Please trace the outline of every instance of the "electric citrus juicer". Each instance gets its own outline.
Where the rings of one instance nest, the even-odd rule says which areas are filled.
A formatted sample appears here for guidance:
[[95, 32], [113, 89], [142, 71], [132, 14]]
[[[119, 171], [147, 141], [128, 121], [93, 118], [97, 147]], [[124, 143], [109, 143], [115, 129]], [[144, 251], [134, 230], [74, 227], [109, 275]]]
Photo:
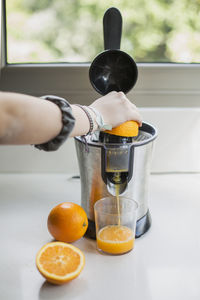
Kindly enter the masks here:
[[[157, 135], [157, 131], [155, 127], [147, 123], [143, 122], [142, 127], [139, 128], [139, 133], [137, 137], [123, 137], [110, 134], [102, 131], [98, 136], [94, 134], [86, 136], [84, 139], [81, 137], [75, 137], [75, 143], [80, 171], [81, 185], [81, 204], [87, 214], [89, 223], [86, 235], [95, 239], [94, 204], [100, 199], [112, 195], [116, 196], [116, 191], [121, 195], [135, 200], [138, 204], [138, 212], [136, 226], [136, 238], [142, 235], [150, 228], [151, 222], [150, 213], [148, 207], [148, 184], [151, 165], [151, 161], [153, 142]], [[104, 44], [110, 46], [104, 48], [108, 49], [96, 57], [91, 65], [89, 74], [92, 85], [97, 91], [103, 95], [113, 90], [126, 92], [132, 88], [136, 82], [138, 73], [136, 64], [130, 56], [124, 52], [119, 50], [121, 35], [121, 26], [122, 20], [120, 12], [115, 8], [110, 8], [105, 12], [103, 21], [104, 27]], [[128, 77], [133, 76], [126, 82]], [[112, 45], [118, 48], [113, 49]]]

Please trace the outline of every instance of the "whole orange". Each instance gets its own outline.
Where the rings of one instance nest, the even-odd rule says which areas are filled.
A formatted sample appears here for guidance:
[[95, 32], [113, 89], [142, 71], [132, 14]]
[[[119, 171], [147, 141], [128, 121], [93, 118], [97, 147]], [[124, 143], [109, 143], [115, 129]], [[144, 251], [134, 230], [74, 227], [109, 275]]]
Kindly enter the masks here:
[[56, 206], [51, 210], [49, 214], [47, 223], [50, 234], [57, 240], [63, 242], [73, 242], [81, 238], [85, 233], [87, 229], [88, 225], [88, 221], [87, 216], [83, 208], [79, 205], [74, 203], [69, 202], [65, 202]]

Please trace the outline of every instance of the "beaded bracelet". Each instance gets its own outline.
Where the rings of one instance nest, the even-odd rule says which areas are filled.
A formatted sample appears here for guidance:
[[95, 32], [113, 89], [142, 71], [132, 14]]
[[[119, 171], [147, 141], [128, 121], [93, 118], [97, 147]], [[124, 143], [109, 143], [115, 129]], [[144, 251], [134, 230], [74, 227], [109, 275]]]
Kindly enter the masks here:
[[92, 110], [96, 116], [96, 122], [98, 126], [97, 131], [101, 131], [102, 129], [105, 130], [112, 130], [112, 125], [108, 124], [105, 123], [103, 117], [99, 112], [99, 111], [91, 106], [88, 106], [88, 108]]
[[77, 104], [73, 104], [79, 107], [84, 111], [88, 118], [90, 126], [89, 129], [88, 133], [85, 135], [88, 135], [93, 132], [94, 127], [94, 123], [92, 118], [89, 112], [86, 108], [87, 107]]

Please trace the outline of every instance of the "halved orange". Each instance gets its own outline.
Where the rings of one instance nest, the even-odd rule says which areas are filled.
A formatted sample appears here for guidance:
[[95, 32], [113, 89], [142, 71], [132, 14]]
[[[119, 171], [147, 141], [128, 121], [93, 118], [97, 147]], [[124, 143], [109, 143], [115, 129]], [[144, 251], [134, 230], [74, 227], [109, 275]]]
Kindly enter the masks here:
[[75, 278], [79, 275], [83, 268], [85, 264], [85, 257], [82, 251], [76, 247], [70, 244], [61, 242], [51, 242], [53, 243], [48, 243], [41, 248], [37, 254], [36, 259], [36, 265], [39, 271], [44, 278], [49, 282], [55, 284], [63, 284]]
[[139, 126], [137, 122], [135, 121], [129, 121], [125, 122], [116, 127], [111, 130], [107, 130], [104, 132], [114, 135], [128, 137], [133, 137], [138, 135], [138, 128]]

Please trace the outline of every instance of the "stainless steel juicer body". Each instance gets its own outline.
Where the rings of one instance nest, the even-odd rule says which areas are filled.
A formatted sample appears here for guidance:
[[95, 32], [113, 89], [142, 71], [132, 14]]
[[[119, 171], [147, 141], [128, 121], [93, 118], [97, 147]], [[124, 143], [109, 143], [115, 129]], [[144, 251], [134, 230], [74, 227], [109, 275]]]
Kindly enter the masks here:
[[[107, 182], [104, 168], [102, 162], [105, 155], [104, 143], [95, 140], [92, 136], [86, 138], [87, 143], [80, 137], [75, 137], [75, 142], [80, 171], [81, 185], [81, 204], [87, 214], [90, 223], [94, 222], [94, 206], [95, 202], [102, 198], [106, 197], [113, 193], [112, 184], [109, 179]], [[141, 128], [140, 128], [138, 137], [133, 140], [129, 147], [131, 147], [129, 165], [131, 175], [124, 186], [122, 183], [122, 189], [120, 193], [129, 198], [131, 198], [137, 201], [139, 206], [138, 211], [138, 227], [142, 220], [149, 223], [148, 200], [148, 183], [151, 164], [153, 141], [157, 135], [157, 130], [151, 125], [144, 122]], [[141, 231], [147, 231], [150, 224]], [[143, 220], [143, 218], [148, 215], [148, 220]], [[138, 232], [138, 237], [145, 232]], [[117, 150], [122, 145], [116, 145]], [[88, 229], [90, 230], [96, 230], [95, 229]], [[137, 227], [136, 232], [137, 234]]]

